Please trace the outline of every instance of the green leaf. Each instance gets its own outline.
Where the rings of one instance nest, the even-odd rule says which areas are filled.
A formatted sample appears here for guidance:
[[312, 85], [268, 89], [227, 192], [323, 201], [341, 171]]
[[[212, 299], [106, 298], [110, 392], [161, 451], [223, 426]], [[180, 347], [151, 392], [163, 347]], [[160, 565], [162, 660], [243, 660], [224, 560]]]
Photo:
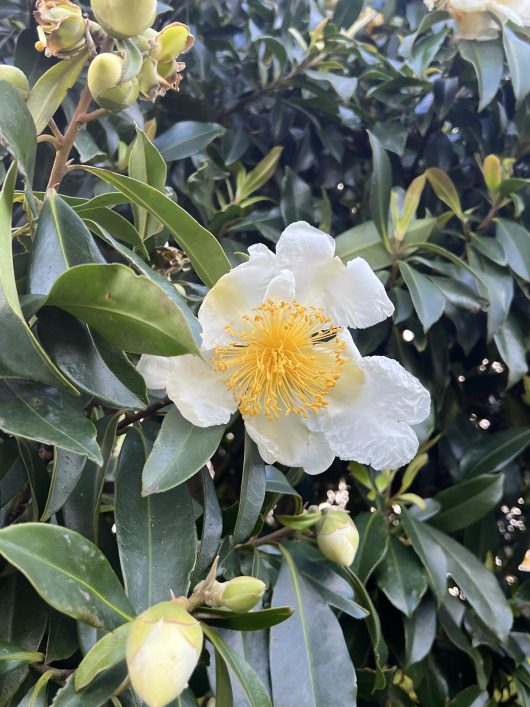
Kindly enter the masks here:
[[228, 260], [216, 238], [183, 209], [156, 189], [131, 178], [98, 168], [83, 167], [88, 171], [94, 174], [116, 188], [134, 203], [146, 209], [163, 223], [168, 229], [189, 258], [197, 274], [206, 285], [213, 286], [218, 279], [229, 271], [230, 265]]
[[149, 255], [134, 225], [121, 215], [106, 207], [92, 208], [83, 206], [76, 209], [76, 213], [80, 216], [87, 226], [96, 236], [100, 236], [101, 229], [113, 234], [122, 241], [128, 244], [134, 248], [148, 261]]
[[79, 390], [114, 407], [129, 409], [141, 409], [145, 404], [145, 396], [141, 399], [128, 389], [109, 367], [97, 348], [89, 328], [71, 315], [58, 309], [46, 307], [40, 312], [38, 324], [39, 337], [54, 362]]
[[253, 668], [237, 653], [225, 642], [221, 638], [215, 631], [204, 624], [202, 624], [203, 631], [205, 635], [225, 662], [232, 670], [241, 684], [247, 698], [251, 707], [272, 707], [272, 703], [264, 687]]
[[76, 690], [81, 690], [91, 683], [100, 673], [125, 661], [125, 643], [131, 624], [126, 623], [101, 638], [85, 656], [81, 662], [75, 673], [75, 686]]
[[459, 219], [463, 219], [463, 213], [459, 195], [457, 190], [454, 184], [446, 172], [438, 168], [432, 167], [426, 170], [425, 175], [429, 182], [437, 197], [449, 207]]
[[29, 188], [33, 180], [37, 144], [36, 140], [37, 136], [34, 122], [32, 116], [19, 92], [10, 84], [5, 81], [0, 81], [0, 104], [2, 108], [0, 115], [0, 142], [16, 160]]
[[490, 511], [497, 506], [503, 495], [504, 478], [502, 474], [483, 475], [472, 478], [450, 487], [435, 495], [434, 500], [441, 504], [441, 511], [431, 520], [432, 524], [446, 532], [453, 532], [469, 526], [483, 517]]
[[511, 313], [494, 337], [494, 340], [502, 359], [508, 368], [508, 388], [521, 380], [528, 372], [528, 366], [526, 362], [526, 349], [525, 336], [518, 322]]
[[498, 41], [478, 41], [460, 40], [458, 43], [458, 48], [462, 57], [473, 65], [477, 76], [480, 100], [478, 110], [481, 111], [494, 99], [499, 89], [504, 72], [504, 58], [502, 48]]
[[48, 191], [40, 216], [31, 257], [28, 279], [28, 290], [30, 294], [47, 295], [58, 277], [71, 267], [87, 263], [105, 263], [90, 233], [79, 216], [75, 212], [55, 191]]
[[201, 471], [201, 478], [203, 493], [203, 507], [201, 540], [197, 559], [192, 576], [192, 585], [195, 585], [198, 581], [204, 577], [218, 553], [222, 535], [223, 523], [222, 515], [213, 480], [207, 467], [203, 467]]
[[132, 609], [117, 578], [105, 557], [97, 547], [75, 532], [63, 527], [37, 523], [27, 523], [8, 527], [0, 530], [0, 553], [24, 574], [44, 600], [59, 611], [94, 627], [111, 630], [132, 619]]
[[142, 492], [144, 496], [165, 491], [182, 484], [190, 478], [209, 461], [217, 449], [224, 433], [225, 426], [221, 425], [202, 428], [195, 426], [181, 415], [176, 407], [172, 407], [165, 417], [160, 431], [144, 468]]
[[400, 261], [399, 269], [411, 296], [416, 312], [423, 326], [425, 332], [442, 316], [445, 306], [445, 297], [438, 287], [425, 275], [416, 270], [406, 263]]
[[138, 431], [130, 430], [121, 451], [116, 473], [116, 496], [115, 519], [118, 545], [123, 576], [128, 597], [137, 613], [159, 602], [168, 600], [172, 591], [176, 596], [187, 595], [190, 584], [190, 576], [197, 558], [197, 537], [191, 497], [185, 484], [165, 493], [142, 497], [142, 472], [146, 456], [144, 442]]
[[84, 414], [83, 410], [57, 391], [38, 384], [21, 381], [0, 381], [0, 430], [25, 438], [56, 446], [74, 453], [84, 455], [97, 463], [102, 460], [93, 425]]
[[375, 271], [391, 266], [391, 261], [390, 256], [381, 242], [381, 238], [374, 222], [368, 221], [344, 232], [335, 238], [336, 251], [336, 255], [346, 263], [356, 257], [363, 257]]
[[396, 608], [408, 617], [412, 616], [427, 588], [427, 581], [420, 564], [411, 548], [405, 546], [394, 536], [389, 536], [388, 550], [377, 570], [377, 578], [378, 584], [389, 600]]
[[501, 244], [506, 255], [510, 269], [526, 281], [530, 282], [530, 234], [524, 227], [517, 223], [504, 219], [497, 219], [496, 234], [498, 240]]
[[485, 568], [475, 555], [453, 539], [424, 522], [422, 526], [423, 534], [428, 537], [442, 549], [447, 559], [447, 571], [465, 594], [466, 599], [483, 622], [503, 641], [507, 637], [513, 622], [512, 612], [500, 588], [495, 576]]
[[229, 672], [225, 662], [217, 650], [215, 652], [215, 703], [228, 707], [233, 707], [233, 695]]
[[269, 628], [283, 622], [291, 617], [294, 611], [290, 608], [285, 606], [253, 611], [243, 614], [234, 613], [226, 610], [218, 608], [200, 607], [197, 611], [199, 620], [206, 620], [209, 625], [216, 626], [226, 629], [237, 631], [257, 631]]
[[144, 276], [135, 275], [131, 269], [121, 264], [90, 264], [76, 266], [62, 274], [53, 286], [45, 303], [61, 308], [85, 322], [96, 330], [115, 347], [132, 353], [147, 353], [165, 356], [180, 355], [186, 353], [197, 353], [197, 347], [187, 322], [178, 306], [156, 285]]
[[323, 705], [330, 707], [342, 707], [356, 704], [356, 681], [355, 674], [340, 625], [332, 611], [319, 594], [302, 576], [287, 547], [281, 545], [283, 561], [273, 595], [272, 606], [287, 605], [295, 608], [295, 614], [287, 621], [271, 629], [271, 641], [270, 660], [274, 703], [286, 707], [319, 707]]
[[447, 597], [438, 615], [439, 621], [445, 633], [449, 639], [459, 650], [468, 655], [474, 664], [477, 681], [480, 687], [484, 689], [488, 683], [488, 677], [481, 652], [477, 646], [473, 644], [464, 630], [459, 625], [459, 619], [454, 614], [454, 607], [451, 606], [451, 602], [457, 601], [457, 610], [460, 611], [460, 600]]
[[409, 617], [403, 619], [405, 635], [405, 666], [415, 665], [428, 655], [431, 650], [435, 638], [436, 630], [436, 610], [434, 602], [430, 596], [426, 595], [413, 614]]
[[2, 336], [0, 340], [0, 377], [9, 378], [24, 378], [55, 386], [59, 380], [70, 390], [77, 392], [54, 365], [31, 332], [24, 318], [17, 293], [12, 252], [11, 225], [14, 190], [17, 175], [16, 164], [13, 164], [6, 176], [0, 198], [0, 320], [2, 324]]
[[428, 576], [430, 585], [437, 599], [439, 604], [447, 597], [447, 568], [448, 564], [447, 559], [439, 545], [432, 539], [430, 535], [424, 532], [424, 524], [420, 521], [416, 520], [413, 515], [402, 506], [400, 518], [407, 536], [411, 543], [414, 550], [420, 559]]
[[245, 438], [245, 447], [240, 497], [237, 517], [232, 540], [232, 545], [236, 545], [244, 542], [250, 537], [259, 517], [265, 496], [266, 486], [266, 480], [265, 465], [260, 456], [256, 445], [246, 433]]
[[253, 170], [246, 175], [237, 191], [234, 203], [239, 203], [250, 196], [266, 183], [273, 175], [277, 167], [284, 147], [273, 147], [269, 153], [259, 162]]
[[359, 578], [361, 582], [366, 582], [369, 578], [374, 570], [380, 563], [386, 554], [388, 545], [388, 530], [384, 518], [378, 510], [372, 513], [366, 513], [356, 516], [354, 520], [360, 535], [359, 546], [352, 566], [352, 570]]
[[486, 707], [489, 701], [489, 694], [486, 690], [481, 690], [479, 686], [474, 685], [468, 687], [459, 693], [449, 702], [448, 707]]
[[[153, 187], [163, 193], [165, 188], [167, 173], [167, 166], [164, 159], [145, 133], [136, 126], [136, 139], [130, 153], [129, 160], [129, 176]], [[132, 207], [137, 230], [142, 241], [162, 230], [162, 223], [147, 211], [133, 203]]]
[[266, 476], [266, 492], [275, 494], [301, 496], [288, 481], [283, 473], [274, 466], [267, 465], [265, 466]]
[[506, 268], [502, 268], [476, 252], [474, 248], [468, 246], [467, 250], [469, 263], [480, 279], [476, 281], [479, 293], [490, 302], [488, 313], [488, 340], [491, 340], [500, 329], [508, 317], [513, 298], [513, 277]]
[[17, 669], [35, 662], [41, 663], [45, 657], [42, 653], [31, 651], [25, 651], [12, 644], [0, 640], [0, 675]]
[[483, 433], [482, 438], [474, 443], [464, 454], [460, 463], [460, 469], [464, 476], [468, 478], [474, 477], [484, 473], [492, 472], [501, 469], [523, 452], [530, 443], [530, 427], [521, 427], [494, 433]]
[[26, 102], [27, 107], [33, 118], [38, 136], [42, 133], [61, 105], [69, 89], [75, 85], [88, 59], [88, 53], [82, 53], [66, 61], [60, 61], [53, 66], [40, 77], [32, 88]]
[[504, 47], [510, 71], [513, 88], [518, 103], [521, 103], [526, 97], [530, 91], [530, 76], [527, 68], [530, 63], [530, 45], [526, 36], [524, 38], [511, 29], [508, 25], [504, 25], [503, 30], [503, 35]]
[[74, 489], [81, 476], [87, 460], [85, 456], [76, 454], [57, 448], [55, 451], [49, 493], [45, 508], [41, 517], [41, 521], [47, 521], [59, 510], [60, 510]]
[[64, 686], [57, 693], [52, 703], [53, 707], [101, 707], [106, 704], [117, 691], [127, 678], [127, 671], [126, 666], [122, 664], [118, 665], [103, 673], [97, 676], [91, 685], [81, 692], [76, 692], [75, 685], [75, 676], [71, 675]]
[[205, 123], [190, 121], [181, 121], [157, 137], [155, 144], [164, 159], [169, 162], [183, 159], [202, 151], [217, 137], [224, 135], [226, 131], [224, 127], [215, 123]]
[[386, 152], [377, 138], [373, 134], [368, 132], [373, 155], [373, 165], [371, 181], [371, 214], [383, 241], [387, 246], [389, 242], [388, 222], [390, 199], [392, 184], [392, 173], [390, 161]]

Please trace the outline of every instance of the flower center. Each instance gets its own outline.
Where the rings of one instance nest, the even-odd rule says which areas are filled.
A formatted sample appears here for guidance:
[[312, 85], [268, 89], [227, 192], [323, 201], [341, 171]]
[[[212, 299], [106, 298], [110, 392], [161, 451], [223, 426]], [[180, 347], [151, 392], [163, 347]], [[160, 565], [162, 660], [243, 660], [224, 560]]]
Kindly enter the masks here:
[[341, 355], [346, 346], [336, 335], [342, 331], [341, 327], [333, 326], [321, 309], [303, 306], [296, 302], [276, 302], [268, 300], [249, 315], [244, 315], [245, 326], [240, 332], [226, 327], [234, 342], [216, 348], [212, 361], [217, 370], [228, 374], [225, 382], [234, 395], [243, 414], [253, 416], [263, 413], [269, 418], [278, 418], [281, 413], [288, 415], [292, 412], [306, 417], [328, 404], [326, 397], [330, 389], [335, 386], [347, 359]]

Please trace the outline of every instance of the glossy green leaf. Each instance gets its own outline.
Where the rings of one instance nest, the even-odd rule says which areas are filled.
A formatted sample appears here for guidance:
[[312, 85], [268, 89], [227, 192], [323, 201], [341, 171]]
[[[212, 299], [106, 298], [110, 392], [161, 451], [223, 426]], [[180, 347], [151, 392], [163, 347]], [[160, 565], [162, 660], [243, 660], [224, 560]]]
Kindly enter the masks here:
[[126, 623], [102, 637], [86, 655], [81, 662], [75, 673], [75, 686], [76, 690], [81, 690], [91, 683], [97, 675], [106, 670], [117, 665], [125, 660], [125, 643], [131, 624]]
[[496, 234], [498, 240], [502, 246], [507, 258], [510, 268], [518, 275], [526, 281], [530, 281], [530, 232], [518, 223], [504, 219], [497, 219]]
[[215, 649], [226, 663], [232, 670], [238, 679], [243, 689], [251, 707], [272, 707], [272, 703], [264, 687], [253, 668], [224, 641], [221, 638], [214, 630], [203, 624], [203, 631], [206, 637], [213, 645]]
[[0, 81], [0, 104], [2, 108], [0, 115], [0, 143], [5, 147], [18, 163], [20, 171], [24, 177], [28, 186], [32, 185], [37, 144], [36, 140], [37, 136], [34, 122], [32, 116], [19, 92], [10, 84], [5, 81]]
[[503, 494], [504, 478], [502, 474], [476, 476], [446, 489], [437, 494], [434, 498], [441, 506], [441, 510], [430, 522], [437, 527], [446, 532], [454, 532], [470, 525], [479, 520], [496, 507], [500, 501]]
[[280, 704], [284, 707], [298, 707], [303, 704], [309, 707], [318, 707], [325, 704], [331, 707], [356, 704], [356, 681], [354, 669], [350, 659], [340, 625], [333, 613], [316, 590], [303, 578], [289, 551], [285, 546], [281, 546], [283, 561], [273, 595], [272, 606], [289, 605], [296, 611], [289, 620], [271, 629], [270, 660], [274, 704]]
[[460, 692], [449, 702], [448, 707], [486, 707], [489, 701], [489, 694], [486, 690], [481, 690], [479, 686], [473, 685]]
[[244, 542], [250, 537], [258, 519], [265, 498], [266, 484], [265, 464], [260, 457], [256, 444], [246, 434], [245, 439], [245, 448], [239, 505], [232, 541], [234, 545]]
[[154, 494], [146, 497], [142, 497], [142, 472], [146, 457], [144, 442], [138, 431], [132, 429], [127, 436], [121, 451], [116, 473], [116, 498], [115, 517], [118, 545], [123, 576], [128, 597], [136, 611], [140, 613], [153, 604], [169, 600], [172, 591], [176, 596], [187, 595], [190, 585], [190, 576], [197, 557], [197, 535], [191, 497], [185, 483], [163, 494]]
[[218, 553], [222, 535], [223, 523], [222, 515], [213, 480], [211, 475], [207, 467], [203, 467], [201, 471], [201, 477], [203, 496], [202, 532], [196, 564], [193, 571], [191, 584], [194, 586], [198, 581], [204, 577]]
[[95, 679], [86, 689], [81, 692], [76, 692], [75, 685], [75, 676], [71, 675], [64, 686], [57, 693], [53, 702], [53, 707], [101, 707], [109, 702], [112, 696], [116, 693], [127, 677], [127, 670], [125, 665], [120, 664], [99, 675]]
[[236, 193], [236, 198], [234, 203], [240, 203], [262, 187], [273, 175], [277, 167], [284, 147], [273, 147], [271, 151], [259, 162], [253, 170], [246, 175], [239, 188]]
[[76, 391], [54, 365], [33, 335], [25, 321], [18, 297], [13, 264], [11, 230], [12, 205], [17, 172], [14, 163], [5, 179], [0, 198], [0, 319], [2, 323], [2, 336], [0, 340], [0, 377], [13, 378], [24, 378], [55, 386], [59, 381], [70, 389]]
[[113, 629], [132, 618], [132, 609], [117, 578], [105, 557], [98, 548], [83, 537], [69, 529], [45, 524], [26, 523], [0, 529], [0, 553], [24, 574], [44, 600], [59, 611], [97, 628]]
[[408, 666], [416, 664], [425, 658], [430, 652], [435, 638], [437, 621], [436, 618], [436, 607], [431, 597], [426, 595], [412, 615], [403, 619], [405, 635], [405, 665]]
[[344, 232], [335, 238], [336, 250], [336, 255], [346, 263], [356, 257], [361, 257], [365, 259], [374, 270], [379, 270], [384, 268], [390, 266], [391, 262], [390, 256], [384, 247], [381, 241], [381, 237], [374, 221], [368, 221]]
[[489, 105], [496, 95], [499, 89], [503, 74], [504, 57], [503, 56], [502, 48], [498, 41], [478, 41], [460, 40], [458, 43], [458, 49], [462, 57], [473, 65], [477, 76], [480, 100], [479, 105], [479, 112]]
[[410, 294], [416, 311], [425, 332], [442, 316], [445, 305], [445, 297], [438, 287], [425, 275], [416, 270], [406, 263], [400, 261], [399, 266], [400, 272], [406, 284]]
[[36, 662], [39, 663], [43, 661], [44, 657], [42, 653], [31, 651], [25, 651], [12, 644], [0, 640], [0, 675], [13, 671], [19, 668]]
[[373, 167], [371, 181], [371, 215], [384, 242], [388, 245], [389, 239], [388, 223], [389, 215], [390, 195], [392, 187], [392, 173], [390, 161], [386, 152], [377, 138], [373, 134], [369, 133], [369, 137], [373, 155]]
[[522, 36], [517, 33], [506, 24], [503, 29], [503, 40], [514, 92], [518, 102], [521, 103], [526, 97], [530, 91], [530, 76], [527, 68], [530, 62], [530, 46], [526, 37]]
[[172, 234], [179, 245], [190, 259], [197, 274], [207, 286], [212, 286], [223, 275], [229, 271], [230, 264], [220, 245], [213, 235], [198, 223], [183, 209], [167, 197], [154, 188], [130, 178], [101, 169], [85, 167], [87, 171], [91, 172], [119, 190], [133, 202], [146, 209], [163, 223]]
[[526, 360], [526, 346], [525, 335], [521, 327], [515, 317], [510, 314], [499, 330], [494, 336], [494, 340], [502, 359], [508, 368], [508, 387], [512, 386], [521, 380], [528, 372], [528, 366]]
[[57, 448], [54, 457], [49, 493], [46, 505], [42, 514], [41, 520], [46, 521], [59, 510], [60, 510], [77, 484], [86, 464], [86, 456], [80, 455]]
[[436, 167], [431, 167], [424, 173], [428, 180], [437, 197], [447, 205], [454, 213], [459, 218], [463, 218], [462, 206], [458, 192], [453, 182], [446, 172]]
[[88, 59], [88, 53], [82, 53], [66, 61], [60, 61], [53, 66], [40, 77], [31, 89], [26, 105], [33, 118], [38, 136], [42, 133], [61, 105], [69, 89], [75, 85]]
[[509, 272], [477, 253], [471, 246], [467, 250], [470, 265], [480, 278], [477, 282], [479, 293], [490, 302], [488, 313], [488, 339], [492, 338], [499, 330], [506, 320], [513, 300], [513, 279]]
[[94, 228], [94, 223], [98, 226], [134, 248], [147, 260], [148, 254], [138, 232], [133, 224], [128, 221], [125, 217], [109, 208], [103, 207], [90, 208], [87, 206], [82, 206], [76, 209], [76, 213], [80, 216], [87, 226], [96, 236], [100, 235], [99, 228]]
[[269, 628], [279, 624], [288, 619], [292, 616], [293, 610], [289, 607], [285, 606], [253, 611], [243, 614], [234, 613], [224, 609], [220, 609], [203, 607], [198, 610], [199, 618], [206, 621], [210, 625], [236, 631], [257, 631]]
[[266, 476], [266, 492], [278, 494], [299, 496], [298, 492], [293, 487], [287, 480], [284, 474], [274, 466], [267, 465], [265, 466]]
[[[129, 158], [129, 176], [151, 186], [164, 193], [167, 175], [167, 166], [165, 160], [144, 132], [136, 126], [136, 139], [131, 150]], [[143, 208], [133, 203], [132, 207], [137, 230], [142, 241], [162, 230], [162, 223]]]
[[409, 618], [414, 612], [427, 588], [427, 581], [420, 564], [411, 548], [404, 545], [394, 536], [390, 536], [388, 544], [388, 550], [377, 570], [377, 580], [379, 586], [393, 605]]
[[501, 469], [523, 452], [530, 443], [530, 427], [521, 427], [494, 433], [483, 433], [481, 440], [476, 441], [473, 445], [463, 456], [460, 465], [461, 470], [465, 477], [469, 478]]
[[37, 440], [45, 444], [54, 445], [71, 452], [86, 456], [97, 463], [101, 461], [101, 454], [96, 441], [95, 428], [84, 414], [83, 410], [70, 399], [62, 395], [56, 390], [38, 384], [21, 381], [6, 381], [0, 381], [0, 429], [27, 439]]
[[197, 352], [196, 345], [186, 321], [179, 308], [167, 297], [163, 291], [144, 276], [135, 275], [131, 269], [121, 264], [79, 265], [62, 274], [52, 287], [46, 304], [61, 308], [85, 322], [97, 331], [114, 346], [129, 352], [169, 356]]
[[362, 582], [366, 582], [374, 570], [380, 563], [384, 557], [387, 551], [389, 536], [387, 526], [383, 517], [380, 512], [376, 511], [372, 513], [364, 513], [354, 518], [360, 537], [359, 546], [352, 566], [352, 570], [359, 578]]
[[226, 664], [220, 654], [216, 650], [215, 655], [215, 703], [223, 705], [227, 707], [233, 707], [233, 695], [229, 672]]
[[[455, 601], [459, 603], [460, 599], [454, 599], [447, 597], [439, 613], [439, 619], [441, 626], [448, 638], [456, 647], [470, 658], [474, 665], [477, 681], [480, 687], [484, 689], [488, 682], [488, 677], [484, 660], [481, 652], [477, 646], [472, 644], [472, 642], [464, 630], [459, 624], [459, 619], [454, 614], [454, 605], [451, 607], [451, 602]], [[462, 608], [457, 604], [457, 612]]]
[[224, 425], [201, 428], [193, 425], [181, 415], [176, 407], [172, 407], [165, 417], [160, 431], [144, 468], [143, 475], [142, 493], [146, 496], [155, 493], [161, 493], [182, 484], [190, 478], [206, 464], [217, 450], [225, 429]]
[[202, 151], [217, 137], [221, 136], [225, 133], [225, 129], [220, 125], [213, 123], [205, 123], [190, 121], [181, 121], [157, 137], [155, 144], [165, 160], [169, 162], [183, 159]]

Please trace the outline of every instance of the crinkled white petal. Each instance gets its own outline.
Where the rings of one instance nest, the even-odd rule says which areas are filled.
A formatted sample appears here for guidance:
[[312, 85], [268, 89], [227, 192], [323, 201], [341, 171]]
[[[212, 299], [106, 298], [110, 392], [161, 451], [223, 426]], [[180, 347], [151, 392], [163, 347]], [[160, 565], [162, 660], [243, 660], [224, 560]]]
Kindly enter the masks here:
[[393, 313], [394, 307], [389, 299], [381, 282], [364, 259], [358, 258], [351, 261], [345, 266], [339, 258], [335, 257], [335, 242], [330, 236], [304, 222], [297, 222], [289, 226], [282, 234], [277, 245], [277, 266], [289, 270], [294, 274], [296, 286], [295, 296], [297, 301], [306, 306], [313, 306], [321, 308], [331, 317], [334, 324], [346, 327], [364, 328], [382, 321]]
[[249, 435], [257, 445], [262, 459], [269, 464], [276, 462], [293, 467], [301, 466], [308, 474], [319, 474], [329, 468], [333, 461], [335, 456], [325, 437], [315, 424], [314, 429], [310, 429], [306, 420], [299, 415], [292, 414], [286, 417], [282, 416], [278, 419], [269, 419], [262, 414], [255, 416], [244, 416], [246, 429]]
[[200, 427], [205, 427], [227, 423], [237, 407], [234, 397], [227, 387], [221, 374], [208, 362], [197, 356], [188, 354], [176, 357], [142, 356], [138, 365], [138, 371], [143, 375], [148, 387], [156, 389], [164, 388], [183, 416], [193, 424]]
[[230, 342], [231, 338], [226, 330], [226, 326], [232, 326], [237, 329], [241, 327], [242, 321], [242, 316], [261, 304], [264, 300], [267, 289], [272, 279], [277, 275], [276, 260], [275, 254], [262, 244], [257, 244], [249, 248], [249, 260], [233, 269], [219, 280], [206, 296], [199, 310], [198, 318], [202, 328], [203, 349], [213, 349], [217, 345]]
[[[406, 371], [397, 361], [384, 357], [367, 357], [362, 359], [351, 358], [344, 368], [336, 387], [330, 390], [328, 397], [329, 405], [318, 412], [317, 417], [332, 449], [341, 458], [371, 465], [376, 469], [397, 468], [409, 462], [416, 454], [418, 447], [418, 439], [411, 425], [418, 424], [428, 416], [430, 408], [430, 395], [416, 378]], [[359, 368], [364, 376], [364, 381], [358, 377]]]
[[269, 301], [269, 299], [290, 302], [295, 298], [295, 279], [293, 273], [288, 270], [283, 270], [282, 272], [272, 279], [267, 288], [264, 299]]

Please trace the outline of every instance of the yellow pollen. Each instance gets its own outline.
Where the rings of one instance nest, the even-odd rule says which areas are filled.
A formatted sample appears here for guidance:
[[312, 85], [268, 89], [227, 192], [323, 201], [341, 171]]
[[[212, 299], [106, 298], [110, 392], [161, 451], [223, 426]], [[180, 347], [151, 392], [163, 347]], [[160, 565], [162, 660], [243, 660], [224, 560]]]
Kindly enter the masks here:
[[269, 300], [243, 317], [244, 324], [240, 332], [229, 326], [225, 328], [233, 340], [230, 344], [216, 347], [213, 358], [213, 364], [218, 371], [228, 373], [225, 382], [234, 395], [242, 414], [253, 416], [263, 413], [269, 418], [277, 418], [282, 414], [294, 413], [307, 417], [329, 403], [326, 397], [337, 381], [347, 360], [342, 354], [347, 345], [336, 336], [342, 331], [341, 327], [334, 326], [321, 309], [306, 307], [296, 302], [275, 301]]

